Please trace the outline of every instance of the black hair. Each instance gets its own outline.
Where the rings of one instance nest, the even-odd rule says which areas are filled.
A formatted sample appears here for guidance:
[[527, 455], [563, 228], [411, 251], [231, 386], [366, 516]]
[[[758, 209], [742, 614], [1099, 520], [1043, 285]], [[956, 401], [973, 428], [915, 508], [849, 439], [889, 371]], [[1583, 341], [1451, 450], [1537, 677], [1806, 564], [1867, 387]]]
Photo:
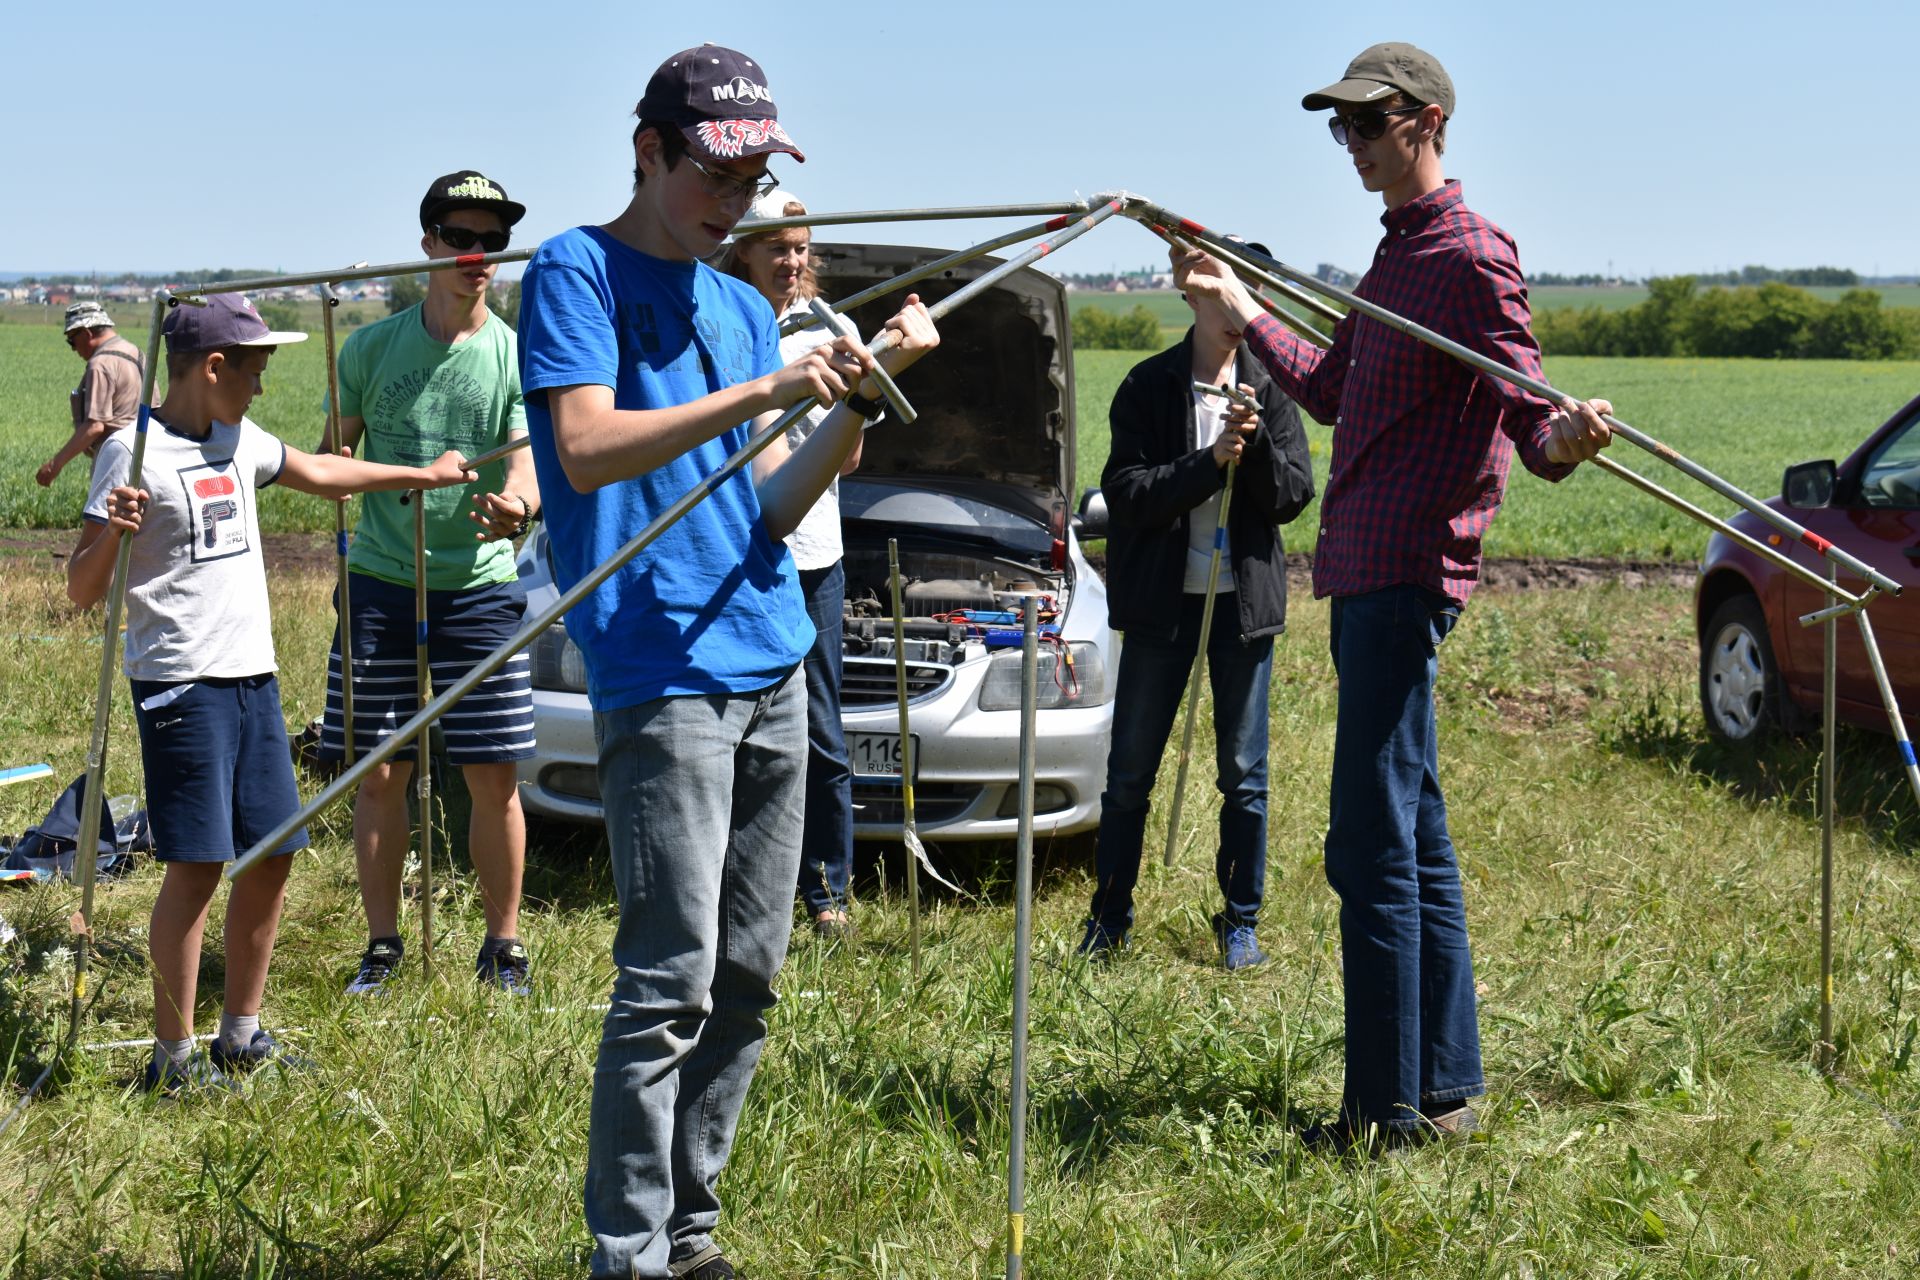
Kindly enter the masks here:
[[[636, 144], [640, 134], [649, 129], [654, 130], [660, 138], [665, 166], [669, 171], [675, 168], [680, 158], [688, 152], [688, 145], [684, 135], [678, 127], [667, 122], [642, 118], [633, 131], [633, 140]], [[645, 179], [637, 163], [634, 169], [634, 189], [638, 190]]]

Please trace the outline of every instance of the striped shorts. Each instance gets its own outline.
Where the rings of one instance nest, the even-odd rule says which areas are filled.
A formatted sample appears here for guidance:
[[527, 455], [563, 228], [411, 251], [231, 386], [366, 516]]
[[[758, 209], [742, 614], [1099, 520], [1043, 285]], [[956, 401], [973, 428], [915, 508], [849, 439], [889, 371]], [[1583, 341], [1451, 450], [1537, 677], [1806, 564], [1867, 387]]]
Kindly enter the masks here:
[[[414, 589], [355, 572], [349, 579], [354, 681], [355, 757], [370, 751], [419, 711]], [[441, 719], [450, 764], [463, 765], [518, 761], [535, 754], [530, 658], [522, 651], [474, 688]], [[427, 591], [427, 646], [433, 690], [445, 690], [518, 632], [526, 607], [525, 589], [517, 580], [463, 591]], [[320, 758], [344, 759], [344, 736], [338, 626], [329, 661]], [[416, 758], [409, 748], [393, 758], [410, 762]]]

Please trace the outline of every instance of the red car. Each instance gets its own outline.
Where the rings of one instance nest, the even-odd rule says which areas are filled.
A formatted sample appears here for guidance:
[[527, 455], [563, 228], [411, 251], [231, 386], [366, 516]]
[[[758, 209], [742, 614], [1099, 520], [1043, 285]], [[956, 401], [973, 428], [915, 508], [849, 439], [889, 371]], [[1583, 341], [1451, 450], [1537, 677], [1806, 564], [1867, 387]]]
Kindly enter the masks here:
[[[1802, 627], [1797, 619], [1830, 603], [1822, 593], [1717, 533], [1711, 538], [1697, 586], [1696, 622], [1700, 644], [1700, 695], [1709, 730], [1724, 740], [1747, 741], [1769, 730], [1803, 731], [1813, 726], [1820, 712], [1823, 664], [1823, 627]], [[1786, 469], [1782, 494], [1767, 503], [1901, 583], [1903, 595], [1878, 597], [1867, 611], [1910, 735], [1920, 733], [1920, 510], [1920, 397], [1908, 403], [1842, 463], [1810, 461]], [[1844, 618], [1838, 629], [1837, 715], [1845, 721], [1890, 732], [1857, 624]], [[1826, 561], [1744, 510], [1731, 521], [1736, 528], [1826, 576]], [[1857, 592], [1865, 584], [1842, 571], [1841, 587]]]

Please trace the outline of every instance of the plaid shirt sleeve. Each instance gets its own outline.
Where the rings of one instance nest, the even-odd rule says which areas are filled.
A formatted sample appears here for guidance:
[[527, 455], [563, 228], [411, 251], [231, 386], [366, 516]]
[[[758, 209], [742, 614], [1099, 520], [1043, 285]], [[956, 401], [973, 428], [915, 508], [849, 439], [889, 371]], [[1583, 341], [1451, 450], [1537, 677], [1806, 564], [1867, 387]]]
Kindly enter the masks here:
[[1338, 413], [1345, 375], [1351, 361], [1352, 318], [1343, 319], [1333, 333], [1331, 346], [1324, 351], [1288, 329], [1271, 316], [1263, 313], [1243, 333], [1249, 348], [1291, 400], [1322, 425], [1331, 424]]
[[[1457, 324], [1449, 335], [1477, 353], [1539, 381], [1546, 382], [1539, 345], [1532, 332], [1530, 307], [1517, 256], [1499, 238], [1475, 236], [1474, 255], [1450, 260], [1466, 269], [1454, 283], [1460, 311]], [[1555, 407], [1537, 396], [1502, 379], [1481, 375], [1480, 384], [1504, 406], [1500, 427], [1512, 439], [1524, 467], [1537, 476], [1555, 483], [1572, 473], [1574, 465], [1550, 463], [1545, 454]]]

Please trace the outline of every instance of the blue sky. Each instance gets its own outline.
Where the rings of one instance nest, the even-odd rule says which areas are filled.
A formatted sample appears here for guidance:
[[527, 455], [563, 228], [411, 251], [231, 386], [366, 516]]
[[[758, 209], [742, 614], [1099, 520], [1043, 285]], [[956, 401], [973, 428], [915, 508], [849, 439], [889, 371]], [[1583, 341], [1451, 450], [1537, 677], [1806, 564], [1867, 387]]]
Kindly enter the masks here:
[[[522, 231], [531, 238], [614, 215], [628, 196], [630, 113], [652, 68], [669, 53], [708, 40], [740, 47], [768, 67], [781, 118], [810, 156], [774, 169], [817, 210], [1050, 200], [1124, 186], [1213, 225], [1258, 237], [1291, 263], [1364, 265], [1378, 232], [1379, 199], [1362, 191], [1319, 116], [1299, 110], [1300, 95], [1338, 78], [1349, 57], [1374, 40], [1408, 39], [1441, 57], [1458, 88], [1447, 163], [1472, 203], [1514, 233], [1528, 270], [1634, 274], [1829, 263], [1885, 275], [1920, 272], [1920, 167], [1911, 160], [1911, 55], [1920, 42], [1920, 5], [1852, 3], [1403, 4], [1399, 3], [1028, 4], [668, 5], [644, 2], [365, 4], [322, 5], [23, 5], [8, 16], [8, 119], [0, 134], [0, 269], [157, 269], [234, 265], [294, 270], [416, 256], [414, 212], [427, 179], [458, 167], [480, 167], [531, 208]], [[1053, 262], [1058, 270], [1091, 270], [1158, 259], [1157, 245], [1138, 227], [1101, 228]], [[985, 237], [990, 224], [871, 229], [872, 238], [954, 244]]]

